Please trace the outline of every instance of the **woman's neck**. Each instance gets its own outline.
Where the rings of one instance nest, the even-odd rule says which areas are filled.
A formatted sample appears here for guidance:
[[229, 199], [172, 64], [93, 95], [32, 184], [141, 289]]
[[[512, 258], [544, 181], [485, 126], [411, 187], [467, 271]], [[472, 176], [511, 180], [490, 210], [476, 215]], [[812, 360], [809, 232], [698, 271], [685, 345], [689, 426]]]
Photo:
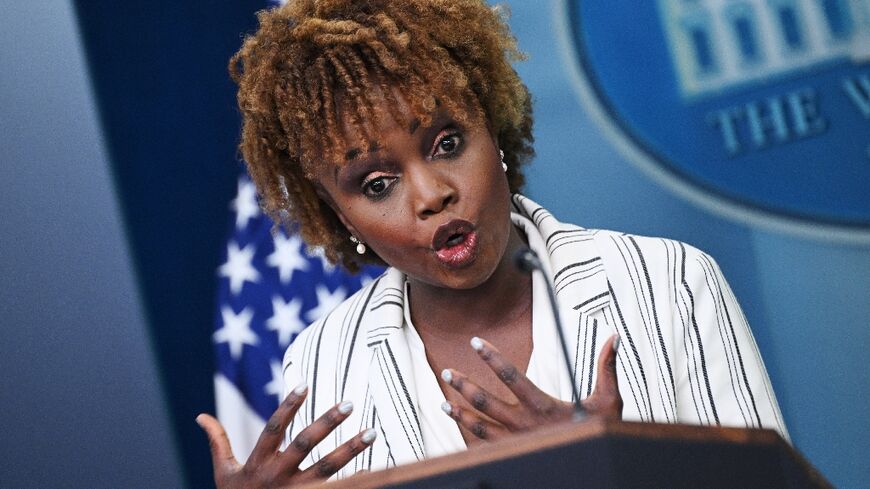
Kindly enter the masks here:
[[415, 281], [409, 282], [409, 297], [412, 321], [418, 330], [425, 330], [433, 335], [443, 337], [459, 336], [468, 337], [479, 335], [484, 337], [490, 332], [504, 325], [510, 325], [514, 323], [513, 319], [526, 312], [530, 308], [532, 299], [532, 280], [531, 275], [516, 268], [513, 264], [512, 256], [525, 245], [524, 240], [515, 227], [511, 225], [511, 232], [506, 251], [492, 275], [482, 284], [472, 289], [453, 289], [436, 287]]

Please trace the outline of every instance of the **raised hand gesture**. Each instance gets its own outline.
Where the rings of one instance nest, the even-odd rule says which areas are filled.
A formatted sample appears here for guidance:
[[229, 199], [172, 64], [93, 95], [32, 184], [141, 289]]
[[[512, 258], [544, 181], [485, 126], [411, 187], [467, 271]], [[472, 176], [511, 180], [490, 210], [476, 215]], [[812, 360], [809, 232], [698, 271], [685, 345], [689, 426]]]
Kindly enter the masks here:
[[[542, 391], [513, 365], [490, 343], [475, 337], [471, 341], [471, 346], [518, 399], [519, 403], [509, 403], [494, 396], [459, 371], [452, 369], [442, 370], [442, 379], [466, 399], [474, 409], [466, 409], [446, 401], [441, 408], [460, 425], [479, 438], [485, 440], [495, 440], [513, 432], [527, 431], [539, 427], [567, 421], [573, 418], [574, 404], [551, 397]], [[598, 371], [595, 391], [581, 402], [590, 415], [621, 420], [623, 403], [618, 388], [616, 365], [619, 337], [615, 335], [606, 342], [598, 359]]]
[[226, 432], [218, 420], [207, 414], [197, 416], [197, 422], [207, 434], [210, 445], [216, 485], [220, 489], [286, 488], [329, 478], [373, 442], [377, 436], [373, 428], [361, 432], [307, 469], [300, 470], [299, 465], [313, 448], [349, 416], [353, 408], [352, 403], [346, 401], [334, 406], [295, 437], [285, 451], [280, 451], [280, 445], [287, 427], [307, 395], [307, 385], [301, 384], [286, 397], [267, 423], [246, 463], [241, 465], [233, 454]]

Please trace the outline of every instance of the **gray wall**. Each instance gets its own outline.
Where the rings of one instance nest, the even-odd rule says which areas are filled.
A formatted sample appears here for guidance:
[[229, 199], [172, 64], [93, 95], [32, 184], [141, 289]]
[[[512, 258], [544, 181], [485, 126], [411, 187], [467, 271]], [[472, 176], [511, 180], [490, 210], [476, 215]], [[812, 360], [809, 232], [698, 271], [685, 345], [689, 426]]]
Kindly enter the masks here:
[[0, 2], [0, 211], [0, 373], [0, 447], [0, 488], [77, 487], [87, 488], [181, 487], [181, 477], [157, 373], [126, 242], [71, 3], [60, 1]]

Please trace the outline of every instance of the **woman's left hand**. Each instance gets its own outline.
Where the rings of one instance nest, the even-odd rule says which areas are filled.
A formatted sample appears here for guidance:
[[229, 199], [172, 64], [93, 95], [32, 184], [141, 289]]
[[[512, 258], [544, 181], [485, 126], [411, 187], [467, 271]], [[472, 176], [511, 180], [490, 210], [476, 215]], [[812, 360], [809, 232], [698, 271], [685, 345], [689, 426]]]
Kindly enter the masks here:
[[[505, 359], [496, 348], [484, 340], [473, 338], [472, 347], [516, 397], [520, 403], [509, 403], [498, 398], [479, 386], [459, 371], [446, 368], [442, 373], [442, 379], [467, 400], [474, 409], [470, 410], [445, 401], [443, 409], [460, 425], [479, 438], [485, 440], [495, 440], [513, 432], [527, 431], [544, 426], [572, 420], [575, 410], [573, 404], [552, 397], [542, 391], [513, 365]], [[623, 403], [618, 388], [616, 369], [616, 357], [618, 346], [618, 335], [613, 335], [605, 344], [599, 356], [595, 389], [592, 394], [581, 402], [589, 415], [621, 420]]]

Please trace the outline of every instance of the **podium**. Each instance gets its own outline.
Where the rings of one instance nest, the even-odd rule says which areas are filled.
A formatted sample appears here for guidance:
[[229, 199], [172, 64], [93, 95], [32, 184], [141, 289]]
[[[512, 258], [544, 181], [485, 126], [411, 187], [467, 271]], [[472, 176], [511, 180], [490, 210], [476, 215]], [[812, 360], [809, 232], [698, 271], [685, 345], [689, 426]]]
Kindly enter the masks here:
[[773, 430], [747, 429], [642, 423], [590, 419], [583, 422], [557, 426], [474, 447], [470, 450], [377, 472], [367, 473], [319, 486], [326, 489], [412, 488], [416, 489], [605, 488], [821, 488], [833, 487], [799, 454]]

